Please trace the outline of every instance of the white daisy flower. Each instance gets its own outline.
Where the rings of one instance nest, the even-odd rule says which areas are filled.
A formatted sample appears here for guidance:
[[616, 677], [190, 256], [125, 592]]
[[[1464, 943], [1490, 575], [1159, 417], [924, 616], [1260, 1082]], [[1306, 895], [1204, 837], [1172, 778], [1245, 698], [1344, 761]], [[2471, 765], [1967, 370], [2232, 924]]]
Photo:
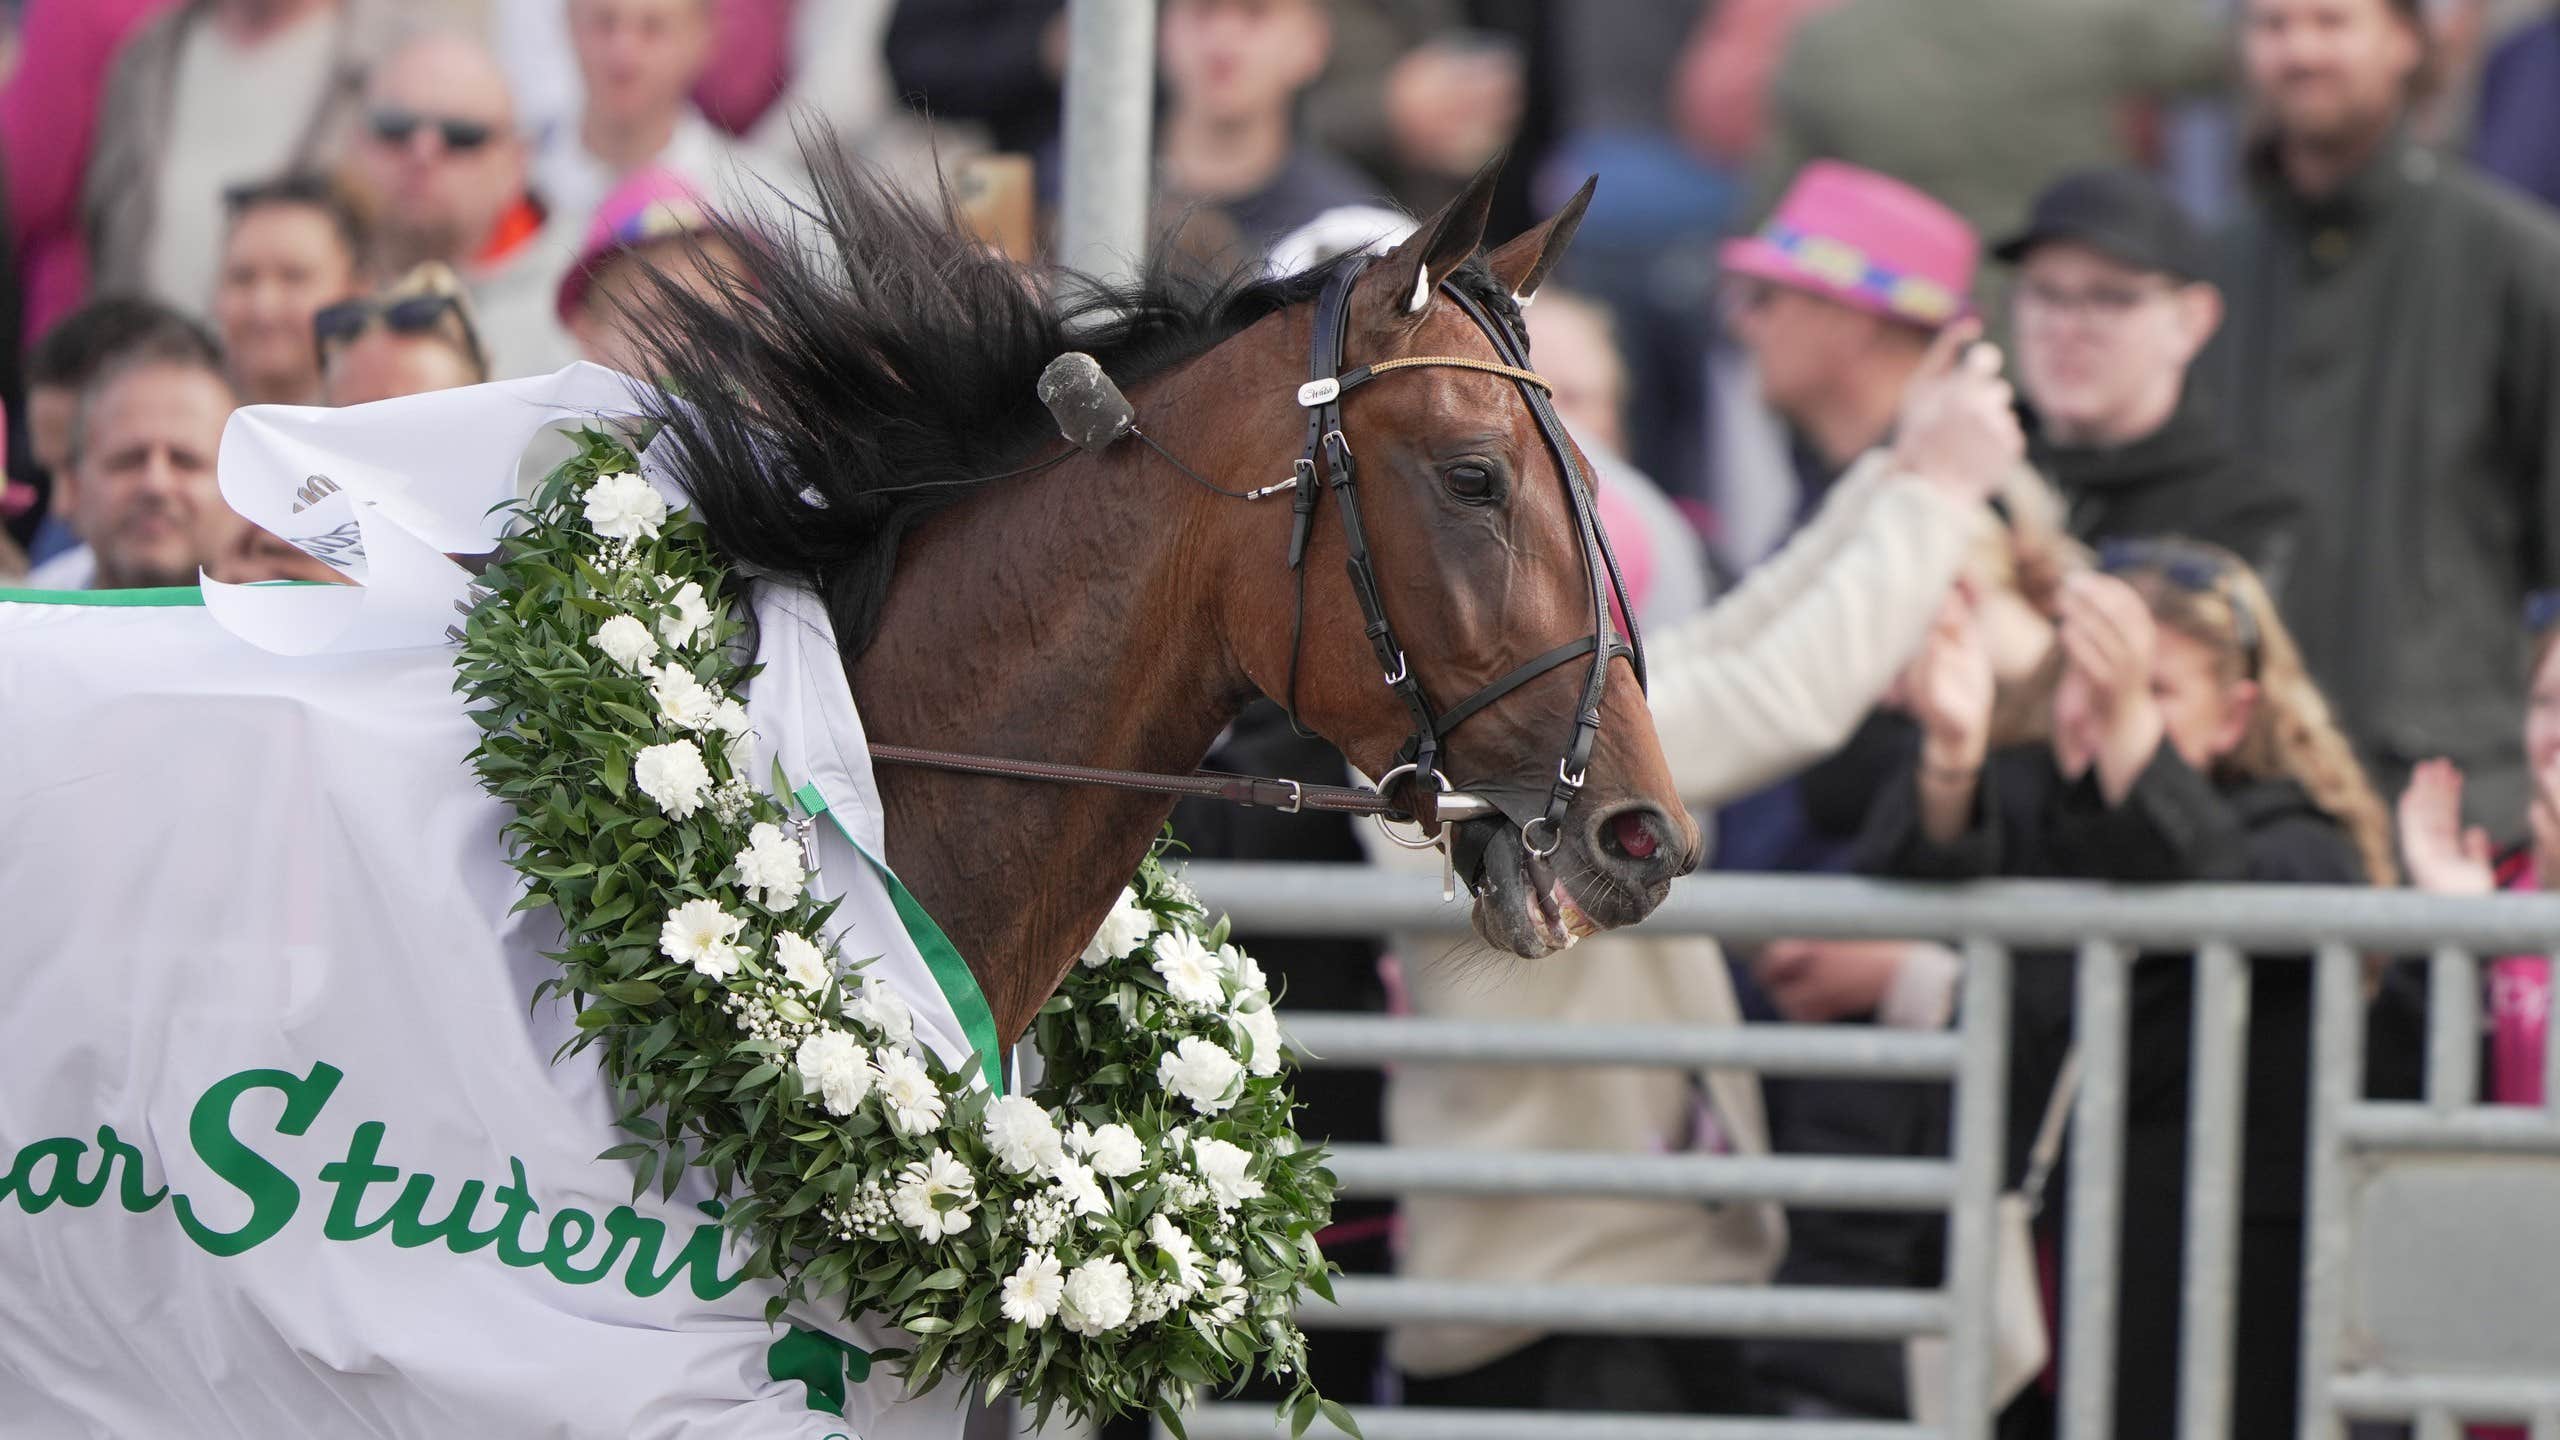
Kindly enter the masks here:
[[1007, 1320], [1035, 1330], [1045, 1327], [1057, 1312], [1064, 1288], [1062, 1267], [1054, 1254], [1044, 1250], [1030, 1252], [1016, 1270], [1002, 1282], [1000, 1311]]

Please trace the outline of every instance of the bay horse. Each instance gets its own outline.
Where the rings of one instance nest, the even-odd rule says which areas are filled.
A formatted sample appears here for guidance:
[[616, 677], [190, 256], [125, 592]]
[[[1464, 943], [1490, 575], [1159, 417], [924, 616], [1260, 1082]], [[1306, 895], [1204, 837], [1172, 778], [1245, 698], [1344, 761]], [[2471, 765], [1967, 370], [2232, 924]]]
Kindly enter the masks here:
[[[1300, 467], [1298, 495], [1242, 504], [1316, 449], [1303, 395], [1321, 302], [1336, 305], [1341, 366], [1423, 361], [1338, 396], [1338, 440], [1357, 459], [1357, 516], [1378, 604], [1428, 705], [1446, 715], [1606, 625], [1599, 547], [1583, 543], [1584, 462], [1502, 358], [1527, 359], [1519, 314], [1569, 243], [1592, 187], [1547, 221], [1480, 257], [1498, 162], [1382, 259], [1351, 255], [1302, 275], [1201, 288], [1161, 267], [1140, 282], [1047, 299], [1025, 271], [969, 238], [943, 203], [911, 198], [838, 156], [817, 155], [816, 244], [764, 221], [737, 230], [740, 269], [712, 302], [663, 285], [645, 343], [668, 394], [653, 410], [718, 548], [745, 573], [812, 587], [826, 602], [864, 725], [875, 742], [1164, 773], [1192, 771], [1228, 722], [1257, 694], [1280, 701], [1369, 775], [1388, 775], [1415, 726], [1346, 570], [1354, 543], [1330, 516], [1306, 529], [1302, 572], [1290, 567], [1293, 514], [1345, 504]], [[1592, 665], [1554, 664], [1469, 715], [1440, 748], [1438, 771], [1506, 812], [1452, 827], [1481, 938], [1530, 959], [1649, 913], [1699, 852], [1622, 646]], [[891, 862], [968, 960], [1008, 1042], [1022, 1034], [1171, 812], [1171, 798], [913, 769], [881, 770]], [[1089, 352], [1130, 398], [1151, 444], [1067, 451], [1033, 390], [1045, 366], [1069, 350]], [[1605, 677], [1583, 773], [1558, 760], [1564, 737]], [[1538, 832], [1539, 806], [1560, 795], [1561, 822]]]

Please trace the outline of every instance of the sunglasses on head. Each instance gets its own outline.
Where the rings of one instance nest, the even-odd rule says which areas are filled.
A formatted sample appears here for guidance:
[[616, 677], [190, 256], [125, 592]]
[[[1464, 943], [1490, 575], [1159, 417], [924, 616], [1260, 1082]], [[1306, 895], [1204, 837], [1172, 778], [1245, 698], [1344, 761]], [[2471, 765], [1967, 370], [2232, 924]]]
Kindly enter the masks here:
[[464, 347], [475, 365], [485, 369], [478, 335], [456, 295], [429, 292], [386, 301], [362, 298], [338, 302], [315, 312], [313, 323], [317, 344], [324, 353], [333, 345], [348, 343], [362, 335], [377, 318], [396, 335], [432, 334], [448, 313], [455, 319]]
[[2234, 639], [2242, 653], [2246, 674], [2253, 679], [2258, 675], [2262, 642], [2260, 627], [2250, 606], [2237, 586], [2225, 583], [2230, 579], [2230, 566], [2214, 556], [2179, 546], [2154, 542], [2110, 540], [2101, 545], [2099, 560], [2101, 570], [2112, 575], [2135, 570], [2155, 574], [2184, 592], [2221, 597], [2232, 614]]
[[436, 131], [443, 149], [457, 153], [471, 152], [489, 143], [495, 136], [495, 127], [485, 122], [460, 119], [426, 117], [406, 110], [386, 109], [373, 112], [368, 121], [371, 131], [379, 139], [392, 145], [406, 145], [423, 126]]

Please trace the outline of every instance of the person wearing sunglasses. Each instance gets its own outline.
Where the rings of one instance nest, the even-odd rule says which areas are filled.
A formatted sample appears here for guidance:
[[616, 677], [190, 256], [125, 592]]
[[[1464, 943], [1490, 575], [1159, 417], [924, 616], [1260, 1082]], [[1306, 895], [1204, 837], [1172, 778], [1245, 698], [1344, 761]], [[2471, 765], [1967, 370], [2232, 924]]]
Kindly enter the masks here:
[[[2191, 881], [2391, 885], [2395, 874], [2388, 818], [2258, 576], [2235, 554], [2197, 541], [2159, 540], [2107, 546], [2097, 569], [2065, 580], [2058, 603], [2062, 669], [2052, 700], [2050, 741], [1989, 750], [1993, 669], [1970, 616], [1954, 605], [1941, 618], [1903, 684], [1924, 736], [1917, 760], [1884, 790], [1860, 847], [1861, 870], [1903, 878], [1949, 880], [2012, 876], [2155, 883]], [[2193, 959], [2185, 952], [2139, 956], [2132, 968], [2114, 1434], [2163, 1436], [2176, 1430], [2181, 1275], [2168, 1258], [2182, 1253]], [[2261, 958], [2252, 974], [2235, 1359], [2234, 1438], [2293, 1433], [2300, 1299], [2310, 1002], [2308, 966]], [[2072, 1050], [2074, 967], [2050, 955], [2020, 957], [2012, 995], [2008, 1175], [2016, 1185]], [[2052, 1396], [2030, 1383], [2013, 1403], [2003, 1436], [2050, 1436]], [[2036, 1222], [2048, 1257], [2059, 1255], [2069, 1193], [2057, 1182]]]
[[2068, 497], [2071, 533], [2086, 543], [2172, 533], [2203, 539], [2239, 553], [2280, 583], [2280, 563], [2300, 504], [2268, 471], [2232, 448], [2207, 388], [2189, 383], [2190, 366], [2221, 324], [2223, 304], [2202, 238], [2177, 202], [2154, 179], [2126, 169], [2068, 175], [2039, 194], [2027, 225], [1992, 250], [2016, 271], [2010, 296], [2019, 385], [2030, 426], [2032, 459]]
[[450, 267], [472, 305], [490, 376], [503, 378], [551, 371], [577, 357], [553, 313], [552, 292], [567, 261], [564, 227], [550, 223], [550, 212], [528, 188], [528, 150], [516, 126], [514, 103], [503, 72], [484, 44], [466, 34], [426, 33], [394, 51], [370, 76], [354, 178], [371, 200], [375, 226], [372, 273], [395, 276], [432, 261]]
[[491, 375], [469, 304], [450, 268], [432, 263], [418, 267], [380, 295], [339, 302], [316, 313], [313, 324], [322, 370], [324, 404], [345, 406], [485, 382]]

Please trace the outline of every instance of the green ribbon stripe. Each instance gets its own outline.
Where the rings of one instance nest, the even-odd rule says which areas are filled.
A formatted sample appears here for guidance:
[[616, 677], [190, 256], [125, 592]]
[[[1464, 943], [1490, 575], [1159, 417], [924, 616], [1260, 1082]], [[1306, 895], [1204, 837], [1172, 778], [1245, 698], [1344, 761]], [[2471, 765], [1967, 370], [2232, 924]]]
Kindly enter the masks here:
[[814, 784], [802, 784], [792, 796], [810, 817], [825, 815], [845, 839], [863, 856], [887, 887], [899, 917], [954, 1012], [978, 1060], [990, 1091], [999, 1097], [1005, 1093], [1000, 1046], [991, 1009], [966, 962], [936, 922], [893, 872], [858, 843]]

